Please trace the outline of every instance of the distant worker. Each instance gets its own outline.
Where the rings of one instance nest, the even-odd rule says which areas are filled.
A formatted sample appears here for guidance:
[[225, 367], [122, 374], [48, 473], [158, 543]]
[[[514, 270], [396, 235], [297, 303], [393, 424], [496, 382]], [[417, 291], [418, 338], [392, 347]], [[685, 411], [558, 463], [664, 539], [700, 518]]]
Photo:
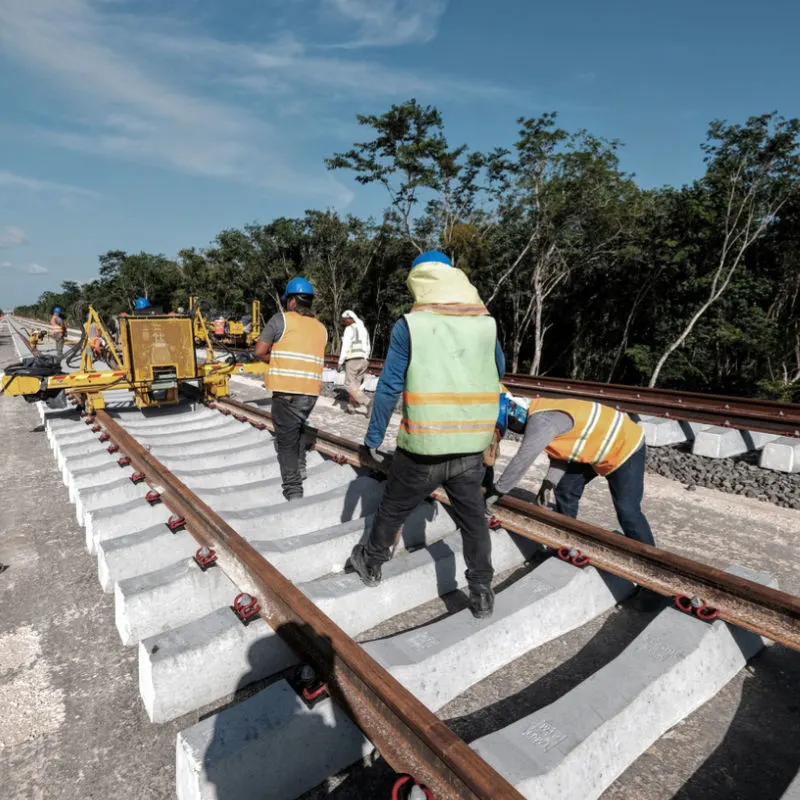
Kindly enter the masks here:
[[50, 321], [51, 331], [51, 335], [55, 343], [55, 356], [60, 361], [63, 355], [64, 342], [67, 334], [67, 328], [62, 309], [58, 306], [53, 309], [53, 313]]
[[368, 359], [370, 352], [370, 339], [365, 325], [352, 310], [346, 310], [342, 315], [343, 323], [345, 327], [338, 364], [340, 371], [344, 369], [345, 377], [344, 384], [350, 398], [345, 410], [351, 414], [360, 411], [367, 415], [367, 404], [362, 392], [363, 379], [368, 367]]
[[545, 504], [549, 492], [554, 491], [556, 511], [573, 518], [577, 517], [579, 503], [586, 485], [598, 475], [606, 477], [620, 527], [626, 536], [649, 545], [654, 545], [653, 533], [641, 507], [643, 497], [646, 448], [643, 429], [626, 414], [602, 404], [578, 399], [548, 398], [531, 399], [528, 410], [512, 398], [508, 405], [507, 428], [516, 433], [524, 433], [523, 442], [487, 496], [487, 506], [491, 507], [497, 499], [515, 487], [522, 479], [541, 451], [545, 450], [550, 458], [550, 467], [537, 498], [540, 504]]
[[367, 586], [379, 585], [382, 565], [391, 558], [396, 536], [410, 512], [440, 484], [447, 491], [462, 538], [471, 613], [477, 618], [490, 617], [493, 611], [491, 540], [485, 515], [482, 489], [483, 453], [493, 438], [499, 399], [500, 380], [505, 370], [505, 360], [497, 338], [496, 325], [467, 276], [441, 252], [431, 250], [415, 258], [406, 283], [415, 301], [412, 311], [396, 322], [373, 402], [373, 409], [365, 443], [378, 463], [384, 459], [378, 452], [398, 398], [403, 397], [402, 418], [391, 470], [367, 543], [353, 548], [349, 563]]
[[306, 451], [303, 439], [303, 428], [316, 403], [321, 391], [327, 330], [313, 315], [314, 290], [308, 279], [297, 277], [289, 281], [281, 301], [285, 310], [277, 313], [267, 322], [256, 343], [254, 353], [255, 358], [270, 364], [264, 385], [272, 394], [271, 410], [284, 497], [290, 501], [303, 498], [303, 482], [306, 476]]
[[226, 321], [225, 316], [221, 314], [214, 320], [214, 335], [219, 338], [224, 337], [226, 328]]

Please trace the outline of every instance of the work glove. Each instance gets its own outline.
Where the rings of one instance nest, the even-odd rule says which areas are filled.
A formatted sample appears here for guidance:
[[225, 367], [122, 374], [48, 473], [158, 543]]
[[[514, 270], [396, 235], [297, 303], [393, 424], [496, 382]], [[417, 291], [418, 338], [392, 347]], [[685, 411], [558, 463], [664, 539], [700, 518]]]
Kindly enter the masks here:
[[536, 498], [537, 505], [544, 507], [549, 507], [553, 501], [552, 493], [555, 489], [555, 485], [547, 479], [544, 479]]
[[378, 451], [377, 448], [373, 448], [369, 447], [368, 450], [371, 457], [376, 464], [381, 464], [385, 461], [385, 456]]
[[344, 366], [343, 364], [339, 364], [337, 367], [337, 372], [340, 373], [344, 372]]

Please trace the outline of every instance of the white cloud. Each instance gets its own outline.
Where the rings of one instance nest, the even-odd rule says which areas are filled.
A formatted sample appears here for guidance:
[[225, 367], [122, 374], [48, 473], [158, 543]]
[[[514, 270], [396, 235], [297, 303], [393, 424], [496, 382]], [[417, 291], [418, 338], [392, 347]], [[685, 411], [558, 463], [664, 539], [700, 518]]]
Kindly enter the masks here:
[[360, 29], [358, 37], [343, 47], [390, 46], [412, 43], [427, 43], [435, 38], [439, 21], [447, 6], [447, 0], [325, 0], [326, 4], [346, 18], [359, 24]]
[[0, 247], [12, 247], [22, 245], [27, 243], [28, 239], [24, 230], [18, 227], [12, 226], [8, 226], [1, 230], [0, 231]]
[[8, 261], [0, 263], [0, 269], [9, 270], [34, 275], [49, 274], [49, 269], [36, 263], [30, 263], [26, 265], [16, 265]]
[[0, 187], [5, 186], [25, 189], [33, 191], [52, 192], [67, 195], [97, 196], [96, 192], [72, 185], [44, 180], [17, 174], [4, 170], [0, 170]]

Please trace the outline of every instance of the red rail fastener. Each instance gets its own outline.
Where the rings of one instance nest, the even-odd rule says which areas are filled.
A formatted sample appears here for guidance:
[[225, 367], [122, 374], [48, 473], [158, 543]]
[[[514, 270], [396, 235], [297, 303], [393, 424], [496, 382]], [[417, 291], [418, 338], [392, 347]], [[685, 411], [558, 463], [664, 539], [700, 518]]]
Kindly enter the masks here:
[[411, 789], [415, 787], [420, 788], [428, 800], [434, 800], [434, 796], [430, 789], [419, 783], [410, 775], [405, 774], [398, 777], [393, 787], [392, 791], [391, 800], [405, 800], [408, 796]]
[[674, 598], [674, 603], [677, 609], [684, 613], [691, 614], [693, 609], [691, 600], [692, 599], [685, 595], [679, 595]]
[[146, 493], [145, 500], [151, 505], [157, 504], [161, 502], [161, 495], [159, 491], [152, 489]]
[[130, 457], [124, 455], [119, 458], [117, 462], [120, 467], [126, 467], [130, 465], [131, 461]]
[[321, 683], [318, 687], [314, 688], [308, 687], [304, 687], [302, 691], [302, 695], [305, 700], [309, 702], [312, 702], [319, 699], [329, 691], [326, 683]]
[[230, 416], [232, 413], [229, 409], [225, 408], [221, 408], [223, 409], [219, 409], [220, 413], [226, 416]]
[[81, 413], [85, 416], [84, 421], [87, 426], [94, 424], [95, 420], [95, 416], [93, 415], [86, 415], [85, 411]]
[[242, 423], [247, 422], [248, 418], [244, 415], [240, 414], [234, 414], [234, 419]]
[[250, 423], [253, 427], [260, 431], [266, 430], [267, 429], [267, 425], [265, 423], [256, 421], [251, 419]]
[[572, 564], [577, 567], [584, 567], [590, 564], [590, 558], [584, 554], [578, 548], [562, 547], [557, 550], [557, 554], [559, 558]]
[[136, 485], [144, 481], [146, 477], [144, 472], [134, 472], [130, 477], [131, 482]]
[[197, 550], [194, 556], [194, 560], [203, 572], [207, 571], [211, 567], [217, 562], [217, 556], [214, 549], [206, 546], [202, 546]]
[[246, 626], [254, 618], [258, 615], [260, 608], [256, 598], [246, 593], [241, 593], [235, 597], [232, 609], [241, 622]]
[[91, 431], [96, 433], [101, 431], [102, 427], [98, 424], [94, 424], [91, 428]]
[[172, 514], [169, 518], [166, 523], [167, 527], [174, 533], [178, 532], [185, 527], [185, 521], [184, 517], [177, 514]]
[[207, 406], [209, 409], [215, 409], [217, 408], [217, 404], [213, 402], [209, 402], [208, 401]]
[[110, 436], [106, 431], [99, 436], [99, 441], [101, 442], [105, 442], [110, 440]]
[[488, 525], [489, 529], [493, 531], [501, 528], [501, 523], [496, 516], [491, 516], [488, 521]]
[[708, 622], [711, 622], [719, 617], [719, 613], [718, 609], [705, 605], [702, 607], [697, 609], [695, 613], [698, 618]]
[[332, 456], [332, 462], [342, 465], [346, 463], [346, 456], [342, 454], [339, 454]]
[[112, 444], [108, 446], [107, 451], [112, 454], [118, 452], [119, 450], [119, 445], [112, 443]]

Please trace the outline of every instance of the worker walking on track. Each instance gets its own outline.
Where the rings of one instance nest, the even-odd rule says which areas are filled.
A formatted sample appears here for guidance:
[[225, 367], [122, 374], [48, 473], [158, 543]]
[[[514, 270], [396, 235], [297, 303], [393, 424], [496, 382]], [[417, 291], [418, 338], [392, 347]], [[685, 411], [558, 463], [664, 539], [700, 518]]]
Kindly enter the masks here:
[[272, 394], [271, 410], [284, 497], [290, 501], [303, 498], [303, 481], [306, 476], [306, 451], [303, 439], [303, 428], [321, 393], [325, 350], [327, 342], [327, 330], [315, 317], [312, 310], [314, 290], [309, 282], [300, 276], [289, 281], [282, 299], [285, 311], [278, 312], [267, 322], [256, 343], [254, 356], [270, 365], [264, 384]]
[[539, 492], [538, 501], [544, 505], [549, 491], [554, 491], [556, 511], [576, 519], [580, 500], [586, 485], [598, 475], [606, 477], [620, 526], [626, 536], [649, 545], [654, 545], [653, 533], [641, 507], [643, 497], [646, 448], [643, 429], [626, 414], [599, 403], [576, 399], [534, 398], [527, 409], [505, 394], [508, 429], [525, 435], [518, 451], [487, 495], [487, 505], [490, 509], [498, 498], [518, 484], [541, 451], [545, 450], [550, 458], [550, 468]]
[[345, 377], [344, 384], [349, 396], [349, 401], [345, 410], [351, 414], [360, 411], [367, 414], [367, 404], [362, 393], [363, 378], [367, 370], [370, 351], [370, 339], [365, 325], [352, 310], [346, 310], [342, 315], [343, 323], [345, 327], [338, 364], [339, 370], [344, 369]]
[[63, 356], [63, 351], [64, 343], [67, 333], [67, 328], [62, 309], [59, 307], [54, 307], [50, 322], [51, 330], [51, 335], [55, 343], [55, 356], [60, 361]]
[[414, 260], [407, 284], [415, 302], [411, 312], [398, 320], [392, 331], [390, 344], [373, 403], [372, 414], [365, 442], [376, 462], [384, 459], [376, 450], [381, 445], [398, 397], [403, 394], [402, 419], [390, 474], [366, 544], [354, 547], [349, 563], [368, 587], [381, 583], [381, 565], [390, 559], [396, 536], [410, 512], [438, 486], [444, 486], [451, 502], [453, 514], [462, 536], [471, 611], [476, 618], [489, 617], [493, 610], [491, 546], [481, 487], [483, 469], [482, 454], [492, 439], [498, 408], [500, 380], [505, 370], [505, 360], [497, 339], [496, 325], [464, 273], [439, 251], [427, 251]]

